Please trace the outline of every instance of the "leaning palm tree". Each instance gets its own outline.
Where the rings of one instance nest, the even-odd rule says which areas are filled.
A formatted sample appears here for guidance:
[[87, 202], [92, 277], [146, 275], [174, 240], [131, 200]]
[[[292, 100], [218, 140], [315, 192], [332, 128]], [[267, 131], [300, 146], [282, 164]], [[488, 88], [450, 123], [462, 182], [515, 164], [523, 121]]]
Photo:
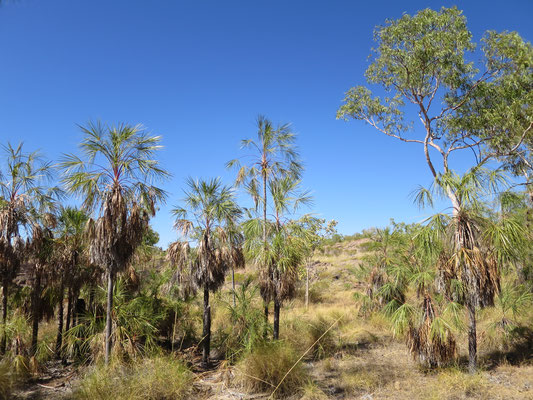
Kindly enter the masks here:
[[51, 164], [43, 159], [41, 155], [37, 152], [26, 153], [23, 149], [22, 143], [15, 147], [8, 143], [3, 149], [3, 158], [4, 164], [0, 169], [0, 277], [2, 281], [3, 303], [3, 312], [2, 317], [3, 331], [0, 346], [0, 353], [4, 353], [6, 349], [6, 338], [5, 329], [7, 320], [8, 302], [8, 294], [9, 288], [20, 266], [24, 253], [25, 244], [22, 238], [32, 232], [24, 232], [24, 228], [29, 228], [32, 220], [32, 210], [39, 210], [43, 211], [50, 205], [56, 191], [45, 186], [52, 177], [52, 171]]
[[[274, 126], [270, 120], [260, 114], [257, 118], [257, 140], [247, 139], [241, 141], [241, 148], [247, 149], [252, 152], [239, 159], [230, 160], [227, 164], [227, 168], [238, 167], [236, 186], [244, 185], [254, 201], [256, 209], [261, 205], [263, 221], [263, 246], [267, 247], [267, 219], [269, 184], [285, 176], [289, 176], [293, 179], [300, 179], [302, 168], [294, 143], [296, 136], [292, 131], [290, 124]], [[265, 318], [268, 323], [268, 305], [271, 299], [265, 297]]]
[[[211, 326], [211, 311], [209, 301], [209, 293], [217, 291], [224, 282], [226, 272], [232, 267], [242, 267], [244, 263], [240, 241], [235, 239], [239, 236], [233, 232], [242, 213], [235, 200], [233, 188], [222, 185], [219, 179], [203, 180], [194, 180], [189, 178], [187, 182], [189, 189], [185, 192], [184, 207], [177, 207], [173, 212], [176, 218], [175, 226], [182, 236], [181, 240], [172, 243], [169, 247], [167, 255], [172, 264], [178, 266], [181, 282], [203, 288], [204, 296], [204, 304], [202, 346], [203, 350], [202, 363], [205, 368], [209, 365]], [[190, 245], [191, 240], [197, 245], [194, 249]]]
[[85, 210], [93, 213], [94, 217], [88, 221], [89, 250], [90, 262], [105, 267], [107, 276], [107, 299], [105, 360], [108, 364], [112, 343], [112, 319], [113, 285], [117, 273], [124, 270], [131, 260], [148, 226], [149, 218], [155, 214], [155, 206], [158, 201], [164, 200], [166, 193], [155, 185], [156, 180], [168, 177], [168, 173], [163, 169], [155, 158], [156, 152], [161, 149], [161, 137], [148, 134], [139, 124], [135, 126], [124, 124], [110, 126], [99, 123], [90, 123], [85, 127], [81, 127], [84, 137], [80, 145], [82, 157], [74, 155], [65, 155], [61, 163], [64, 174], [63, 182], [69, 192], [81, 196]]

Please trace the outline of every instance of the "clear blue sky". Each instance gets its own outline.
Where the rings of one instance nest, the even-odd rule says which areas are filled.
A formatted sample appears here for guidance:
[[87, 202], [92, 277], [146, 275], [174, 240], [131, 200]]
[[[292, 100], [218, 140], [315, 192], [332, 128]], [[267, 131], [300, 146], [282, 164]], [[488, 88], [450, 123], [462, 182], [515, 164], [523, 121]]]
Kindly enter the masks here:
[[162, 207], [153, 224], [164, 246], [174, 238], [169, 210], [182, 197], [185, 178], [220, 176], [230, 184], [235, 174], [224, 169], [225, 162], [239, 155], [239, 140], [255, 135], [254, 119], [259, 112], [278, 122], [292, 122], [306, 167], [304, 184], [313, 191], [315, 199], [313, 210], [327, 219], [338, 219], [340, 233], [351, 234], [366, 227], [386, 225], [391, 217], [406, 221], [420, 220], [428, 213], [413, 206], [408, 194], [420, 184], [429, 184], [430, 176], [418, 147], [383, 137], [362, 123], [336, 121], [335, 114], [347, 88], [362, 83], [372, 42], [372, 29], [387, 18], [399, 18], [404, 11], [412, 14], [421, 9], [455, 5], [463, 9], [476, 42], [486, 29], [515, 30], [531, 42], [533, 35], [533, 0], [407, 1], [285, 1], [57, 0], [4, 0], [0, 10], [0, 143], [25, 141], [27, 151], [39, 148], [51, 159], [57, 159], [62, 153], [75, 151], [81, 135], [76, 126], [94, 118], [110, 122], [123, 121], [143, 124], [152, 132], [163, 135], [165, 148], [161, 155], [162, 163], [174, 176], [166, 186], [170, 194], [168, 205]]

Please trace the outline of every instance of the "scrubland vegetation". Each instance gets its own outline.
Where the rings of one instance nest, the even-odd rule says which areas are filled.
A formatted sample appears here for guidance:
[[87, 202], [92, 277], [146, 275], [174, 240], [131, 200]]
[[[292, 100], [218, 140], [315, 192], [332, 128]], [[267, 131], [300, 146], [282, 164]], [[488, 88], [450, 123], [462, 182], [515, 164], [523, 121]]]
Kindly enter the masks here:
[[[431, 208], [437, 198], [448, 200], [452, 206], [417, 224], [394, 223], [347, 237], [336, 233], [336, 224], [307, 213], [313, 201], [302, 185], [303, 168], [291, 125], [277, 125], [259, 116], [256, 135], [242, 142], [243, 156], [227, 163], [236, 173], [235, 183], [224, 184], [218, 179], [189, 178], [181, 200], [163, 189], [169, 174], [156, 160], [162, 141], [139, 126], [91, 123], [82, 128], [81, 148], [53, 164], [23, 145], [2, 147], [0, 186], [0, 268], [2, 292], [0, 399], [21, 398], [111, 399], [264, 398], [321, 399], [486, 399], [533, 398], [533, 251], [532, 138], [533, 48], [517, 34], [488, 32], [482, 44], [483, 64], [472, 64], [464, 56], [474, 49], [463, 15], [455, 8], [407, 15], [376, 29], [377, 45], [367, 76], [370, 84], [380, 85], [390, 97], [374, 97], [366, 86], [349, 90], [338, 118], [362, 120], [394, 139], [417, 144], [434, 180], [428, 188], [421, 187], [412, 195], [418, 206]], [[156, 246], [159, 237], [149, 223], [164, 200], [172, 201], [177, 238], [166, 250]], [[452, 170], [450, 154], [461, 149], [476, 154], [467, 172]], [[423, 136], [412, 136], [404, 109], [410, 103], [422, 121]], [[250, 196], [250, 209], [237, 204], [236, 189]], [[79, 199], [79, 207], [68, 206], [70, 197]]]

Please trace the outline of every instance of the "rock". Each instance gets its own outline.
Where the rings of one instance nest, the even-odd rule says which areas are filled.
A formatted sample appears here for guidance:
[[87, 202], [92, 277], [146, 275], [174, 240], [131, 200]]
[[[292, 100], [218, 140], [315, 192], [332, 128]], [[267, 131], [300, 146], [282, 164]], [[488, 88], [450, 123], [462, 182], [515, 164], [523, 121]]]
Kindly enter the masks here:
[[401, 389], [401, 385], [399, 381], [395, 381], [394, 384], [395, 391], [396, 389], [397, 391]]

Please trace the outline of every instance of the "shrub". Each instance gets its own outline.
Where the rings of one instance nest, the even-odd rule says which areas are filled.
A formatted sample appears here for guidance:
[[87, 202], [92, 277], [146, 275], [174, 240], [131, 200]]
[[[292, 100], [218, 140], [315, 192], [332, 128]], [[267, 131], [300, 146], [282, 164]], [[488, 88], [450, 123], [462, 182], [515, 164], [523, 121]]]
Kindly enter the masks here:
[[[298, 360], [299, 356], [292, 346], [286, 342], [276, 341], [261, 344], [255, 348], [242, 359], [236, 369], [241, 373], [239, 378], [245, 389], [251, 392], [272, 392], [279, 385], [275, 395], [281, 397], [301, 392], [303, 387], [307, 380], [307, 376], [301, 364]], [[285, 375], [290, 369], [291, 371], [282, 382]]]
[[83, 378], [73, 395], [74, 399], [85, 400], [144, 400], [187, 399], [193, 377], [191, 373], [181, 361], [172, 357], [156, 357], [154, 358], [146, 358], [139, 362], [128, 365], [117, 363], [107, 367], [99, 364], [93, 367]]
[[236, 305], [234, 307], [231, 302], [226, 303], [229, 316], [228, 320], [231, 325], [225, 337], [225, 346], [226, 358], [233, 363], [237, 358], [250, 351], [257, 345], [262, 342], [265, 330], [265, 324], [263, 311], [253, 303], [255, 299], [258, 287], [252, 285], [252, 281], [248, 278], [235, 292]]

